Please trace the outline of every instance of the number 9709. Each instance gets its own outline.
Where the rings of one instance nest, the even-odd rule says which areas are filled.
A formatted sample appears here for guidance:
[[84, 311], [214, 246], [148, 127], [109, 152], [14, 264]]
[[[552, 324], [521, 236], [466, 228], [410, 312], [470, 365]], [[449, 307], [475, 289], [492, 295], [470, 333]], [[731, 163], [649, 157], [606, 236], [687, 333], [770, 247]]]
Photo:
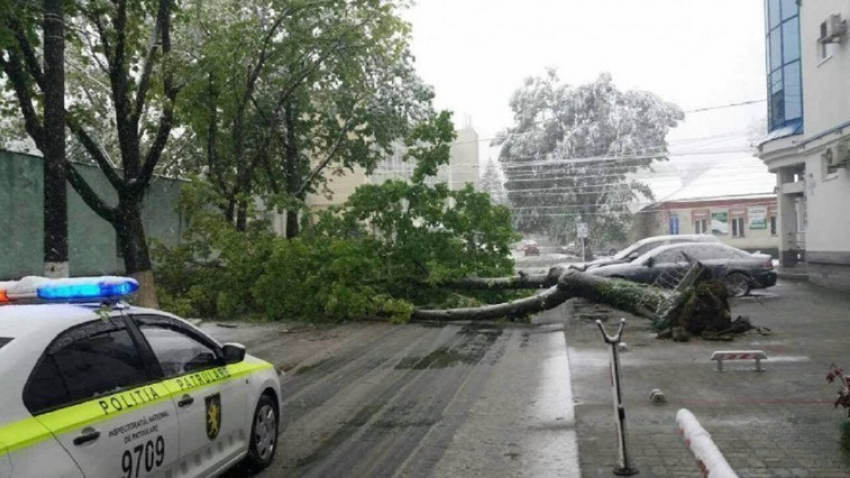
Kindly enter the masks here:
[[125, 450], [122, 456], [121, 463], [124, 478], [138, 478], [142, 469], [144, 469], [146, 475], [163, 464], [165, 456], [165, 444], [162, 436], [157, 436], [154, 440], [150, 440], [140, 443], [131, 450]]

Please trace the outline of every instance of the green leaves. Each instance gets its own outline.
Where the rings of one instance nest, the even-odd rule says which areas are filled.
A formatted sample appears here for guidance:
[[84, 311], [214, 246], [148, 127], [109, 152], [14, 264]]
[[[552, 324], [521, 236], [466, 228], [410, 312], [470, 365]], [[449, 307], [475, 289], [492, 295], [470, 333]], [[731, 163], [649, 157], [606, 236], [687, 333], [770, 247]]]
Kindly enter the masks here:
[[165, 290], [160, 293], [169, 307], [207, 316], [259, 315], [270, 320], [344, 321], [380, 317], [399, 322], [407, 321], [416, 305], [475, 304], [504, 298], [506, 293], [487, 291], [460, 297], [438, 285], [465, 276], [498, 276], [512, 273], [509, 244], [518, 239], [510, 224], [510, 213], [506, 207], [492, 205], [488, 194], [468, 188], [452, 192], [445, 183], [431, 184], [428, 172], [449, 161], [447, 146], [455, 139], [448, 112], [414, 128], [406, 143], [412, 145], [404, 157], [417, 163], [413, 181], [390, 181], [360, 186], [345, 205], [318, 214], [300, 237], [292, 239], [273, 236], [259, 222], [242, 234], [216, 214], [211, 214], [204, 206], [220, 200], [214, 189], [197, 180], [184, 192], [183, 204], [193, 219], [185, 240], [175, 249], [157, 248], [157, 281]]

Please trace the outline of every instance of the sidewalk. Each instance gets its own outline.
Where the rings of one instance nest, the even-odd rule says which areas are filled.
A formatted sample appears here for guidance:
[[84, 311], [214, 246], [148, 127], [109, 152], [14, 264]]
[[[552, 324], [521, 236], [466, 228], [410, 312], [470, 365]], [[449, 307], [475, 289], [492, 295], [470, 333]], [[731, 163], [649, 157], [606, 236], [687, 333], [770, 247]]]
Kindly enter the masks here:
[[[850, 297], [801, 282], [781, 281], [777, 287], [759, 292], [760, 296], [739, 299], [732, 303], [733, 315], [748, 315], [755, 325], [770, 327], [774, 335], [762, 336], [752, 332], [736, 338], [734, 342], [712, 342], [696, 339], [684, 344], [654, 339], [647, 320], [628, 316], [624, 339], [630, 351], [621, 354], [623, 390], [627, 421], [629, 452], [642, 477], [702, 477], [676, 428], [675, 414], [681, 407], [691, 410], [710, 434], [734, 470], [742, 477], [850, 477], [850, 457], [840, 451], [838, 425], [843, 413], [832, 406], [838, 387], [826, 383], [825, 377], [831, 362], [850, 368]], [[609, 477], [618, 457], [608, 367], [608, 351], [594, 322], [568, 316], [565, 329], [572, 377], [582, 475], [586, 477]], [[726, 362], [724, 373], [717, 373], [709, 358], [713, 351], [726, 349], [762, 349], [768, 354], [763, 373], [752, 372], [753, 362]], [[649, 392], [656, 387], [662, 390], [670, 404], [657, 407], [649, 403]], [[612, 319], [607, 326], [615, 327]]]

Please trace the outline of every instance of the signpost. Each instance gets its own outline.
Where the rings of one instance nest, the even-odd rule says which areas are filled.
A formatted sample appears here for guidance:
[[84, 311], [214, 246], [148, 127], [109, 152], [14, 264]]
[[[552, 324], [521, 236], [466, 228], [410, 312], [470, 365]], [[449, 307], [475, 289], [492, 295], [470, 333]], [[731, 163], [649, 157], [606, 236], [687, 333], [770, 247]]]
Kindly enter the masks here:
[[588, 224], [584, 222], [577, 222], [576, 224], [577, 238], [581, 239], [582, 251], [582, 260], [585, 260], [586, 257], [585, 252], [585, 240], [588, 236], [589, 231]]

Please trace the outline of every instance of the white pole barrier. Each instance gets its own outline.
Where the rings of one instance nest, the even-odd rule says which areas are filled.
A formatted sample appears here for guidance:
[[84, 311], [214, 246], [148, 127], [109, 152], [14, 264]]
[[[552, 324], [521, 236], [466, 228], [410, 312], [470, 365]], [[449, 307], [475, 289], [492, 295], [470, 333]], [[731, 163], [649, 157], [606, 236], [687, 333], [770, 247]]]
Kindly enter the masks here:
[[685, 444], [689, 447], [702, 471], [704, 477], [717, 478], [738, 478], [738, 476], [730, 466], [711, 438], [710, 434], [704, 429], [693, 414], [686, 409], [679, 409], [676, 418], [677, 425], [685, 440]]

